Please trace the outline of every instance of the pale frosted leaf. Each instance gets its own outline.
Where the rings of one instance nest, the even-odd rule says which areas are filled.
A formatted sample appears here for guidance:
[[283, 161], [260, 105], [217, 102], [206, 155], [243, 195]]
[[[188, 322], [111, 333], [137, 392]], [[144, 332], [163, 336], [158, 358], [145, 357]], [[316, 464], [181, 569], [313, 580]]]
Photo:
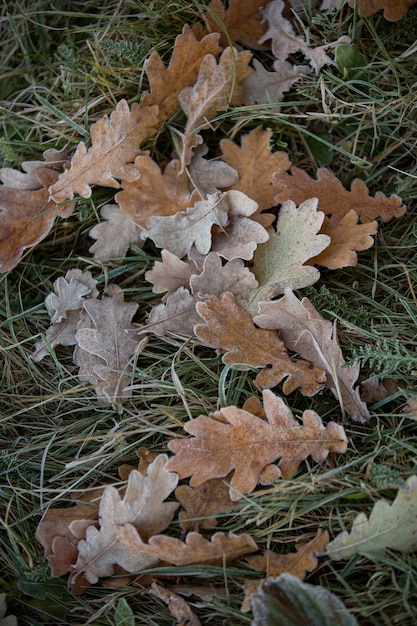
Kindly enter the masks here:
[[184, 509], [179, 513], [180, 526], [184, 532], [197, 531], [200, 526], [205, 527], [215, 527], [217, 524], [216, 514], [220, 512], [230, 510], [234, 503], [230, 500], [228, 481], [230, 477], [223, 479], [212, 479], [203, 483], [199, 487], [193, 488], [187, 485], [182, 485], [177, 488], [175, 492], [175, 497]]
[[52, 325], [46, 330], [45, 339], [36, 342], [34, 351], [31, 357], [36, 363], [46, 356], [50, 354], [50, 348], [53, 348], [57, 345], [69, 346], [76, 344], [76, 337], [77, 327], [80, 317], [79, 311], [69, 311], [66, 318], [60, 322]]
[[208, 160], [203, 158], [208, 151], [207, 145], [203, 144], [194, 150], [194, 155], [188, 168], [192, 182], [201, 195], [212, 194], [221, 189], [233, 186], [239, 181], [239, 175], [235, 169], [223, 161], [219, 160]]
[[143, 241], [140, 236], [142, 229], [134, 223], [130, 217], [120, 211], [118, 206], [114, 204], [107, 204], [101, 208], [100, 215], [106, 220], [98, 224], [90, 230], [89, 236], [97, 241], [88, 249], [93, 255], [95, 259], [113, 259], [124, 258], [126, 254], [130, 244], [142, 245]]
[[[276, 60], [273, 65], [273, 72], [267, 71], [259, 61], [255, 59], [253, 63], [255, 71], [243, 81], [244, 95], [244, 105], [249, 106], [255, 104], [274, 103], [278, 103], [282, 101], [285, 92], [291, 89], [293, 84], [308, 73], [308, 68], [304, 66], [296, 66], [284, 60]], [[279, 105], [273, 110], [280, 111]]]
[[[169, 292], [174, 292], [181, 287], [189, 288], [191, 276], [198, 271], [194, 263], [180, 260], [178, 257], [167, 250], [162, 250], [161, 255], [162, 261], [156, 261], [152, 269], [145, 273], [145, 279], [154, 285], [152, 291], [156, 293]], [[161, 301], [166, 302], [166, 296], [164, 296]]]
[[146, 325], [142, 327], [142, 331], [149, 331], [159, 336], [163, 335], [168, 331], [186, 337], [192, 337], [195, 323], [200, 319], [195, 310], [195, 305], [198, 300], [198, 295], [193, 296], [185, 287], [181, 287], [174, 292], [167, 295], [166, 302], [153, 307], [147, 320]]
[[52, 324], [60, 322], [67, 317], [68, 312], [81, 309], [84, 297], [90, 293], [91, 289], [86, 285], [74, 278], [67, 280], [63, 277], [60, 277], [54, 281], [54, 293], [48, 295], [45, 300], [45, 306], [51, 318]]
[[246, 267], [241, 259], [235, 259], [223, 265], [219, 253], [212, 252], [205, 257], [203, 269], [200, 275], [194, 274], [190, 280], [190, 285], [192, 293], [197, 295], [200, 294], [204, 296], [211, 295], [218, 295], [219, 297], [226, 292], [231, 292], [237, 297], [244, 300], [248, 298], [251, 290], [257, 286], [256, 280], [252, 272]]

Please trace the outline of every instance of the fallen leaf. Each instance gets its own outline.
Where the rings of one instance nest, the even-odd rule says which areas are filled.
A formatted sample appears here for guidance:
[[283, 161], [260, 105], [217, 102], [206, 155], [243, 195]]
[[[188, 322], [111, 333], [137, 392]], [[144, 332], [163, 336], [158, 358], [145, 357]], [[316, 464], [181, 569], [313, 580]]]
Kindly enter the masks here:
[[299, 300], [291, 290], [287, 288], [284, 296], [277, 301], [259, 304], [260, 314], [254, 318], [254, 322], [262, 328], [279, 330], [280, 337], [287, 348], [296, 352], [319, 368], [323, 368], [327, 372], [326, 385], [338, 399], [342, 408], [356, 421], [363, 422], [367, 421], [370, 417], [367, 407], [360, 397], [357, 389], [354, 385], [359, 375], [359, 364], [347, 367], [345, 362], [337, 339], [336, 326], [322, 317], [307, 298]]
[[119, 210], [118, 206], [114, 204], [107, 204], [101, 208], [100, 215], [105, 221], [98, 224], [91, 229], [89, 233], [90, 237], [97, 241], [89, 248], [89, 252], [93, 254], [94, 259], [120, 259], [125, 257], [130, 244], [142, 245], [141, 230], [129, 216]]
[[90, 197], [92, 192], [91, 185], [99, 185], [116, 188], [120, 187], [119, 181], [123, 179], [130, 181], [134, 180], [139, 175], [132, 163], [137, 155], [141, 152], [140, 145], [147, 139], [155, 134], [158, 121], [158, 106], [152, 106], [146, 107], [134, 102], [130, 109], [126, 101], [121, 100], [108, 118], [107, 114], [91, 126], [91, 146], [88, 150], [84, 142], [79, 143], [75, 153], [71, 160], [71, 166], [59, 176], [57, 181], [51, 185], [49, 191], [51, 199], [55, 202], [62, 202], [72, 198], [76, 195], [86, 198]]
[[[185, 288], [189, 288], [190, 284], [190, 278], [198, 271], [196, 267], [192, 262], [180, 260], [178, 257], [167, 250], [161, 250], [161, 261], [156, 261], [151, 269], [145, 273], [145, 279], [154, 285], [152, 291], [155, 293], [160, 293], [167, 292], [172, 293], [181, 287]], [[162, 302], [166, 302], [167, 297], [166, 295], [161, 298]]]
[[144, 344], [139, 344], [138, 340], [132, 332], [125, 332], [134, 330], [131, 320], [138, 307], [137, 303], [124, 303], [124, 291], [116, 285], [110, 285], [107, 289], [107, 294], [101, 300], [91, 299], [85, 301], [83, 307], [83, 314], [80, 318], [76, 335], [77, 344], [74, 353], [74, 361], [80, 367], [78, 376], [81, 381], [88, 382], [94, 386], [99, 400], [105, 402], [111, 402], [116, 409], [120, 410], [122, 400], [130, 395], [129, 391], [125, 389], [130, 380], [128, 375], [131, 370], [130, 360], [139, 350], [144, 348]]
[[115, 198], [122, 212], [127, 214], [139, 227], [146, 228], [148, 218], [155, 216], [170, 216], [194, 206], [195, 202], [201, 199], [201, 194], [196, 190], [190, 190], [189, 177], [185, 171], [180, 172], [181, 166], [179, 161], [175, 159], [169, 162], [162, 173], [161, 169], [153, 159], [146, 155], [139, 155], [135, 160], [134, 165], [138, 173], [137, 178], [133, 181], [122, 180], [123, 191], [117, 193]]
[[350, 266], [355, 266], [357, 263], [357, 251], [365, 250], [372, 246], [374, 241], [371, 235], [377, 233], [378, 225], [376, 221], [368, 222], [365, 224], [358, 224], [358, 215], [352, 210], [340, 219], [336, 217], [325, 218], [323, 225], [320, 232], [330, 237], [330, 245], [322, 252], [318, 256], [310, 258], [309, 263], [323, 266], [329, 269], [337, 269]]
[[325, 216], [323, 212], [317, 210], [317, 201], [314, 197], [302, 203], [298, 208], [291, 200], [284, 202], [279, 213], [276, 231], [270, 226], [269, 233], [269, 240], [258, 247], [254, 256], [253, 271], [260, 285], [253, 292], [245, 308], [253, 315], [257, 315], [259, 303], [268, 301], [284, 292], [285, 288], [297, 289], [311, 285], [319, 279], [321, 273], [315, 268], [304, 264], [328, 247], [330, 243], [330, 237], [323, 234], [317, 234], [320, 230]]
[[220, 296], [226, 292], [230, 292], [236, 297], [245, 301], [249, 297], [250, 291], [258, 285], [252, 272], [246, 267], [241, 259], [234, 259], [223, 264], [218, 252], [211, 252], [205, 258], [201, 273], [192, 275], [190, 279], [190, 284], [191, 292], [201, 298], [209, 295]]
[[202, 144], [195, 149], [193, 157], [188, 168], [191, 180], [195, 188], [198, 190], [202, 197], [208, 194], [212, 194], [222, 189], [231, 187], [237, 183], [240, 177], [237, 171], [225, 162], [221, 160], [208, 160], [204, 158], [208, 151], [206, 144]]
[[158, 105], [158, 126], [162, 125], [164, 121], [172, 117], [179, 110], [178, 94], [184, 88], [194, 84], [197, 78], [202, 59], [208, 54], [217, 57], [222, 49], [218, 44], [219, 35], [215, 33], [207, 35], [199, 41], [194, 35], [189, 25], [185, 24], [181, 34], [176, 37], [172, 54], [168, 67], [166, 69], [160, 56], [155, 50], [146, 62], [145, 69], [149, 83], [149, 90], [143, 94], [141, 101], [142, 106]]
[[359, 513], [354, 520], [350, 534], [343, 530], [327, 547], [327, 554], [333, 560], [347, 559], [357, 554], [366, 555], [381, 555], [388, 549], [397, 550], [404, 553], [410, 552], [416, 548], [417, 544], [415, 529], [415, 522], [417, 514], [417, 477], [412, 475], [407, 480], [404, 486], [400, 488], [394, 501], [390, 502], [384, 499], [378, 500], [375, 504], [369, 517], [364, 513]]
[[191, 294], [188, 289], [181, 287], [174, 292], [167, 295], [165, 302], [153, 307], [150, 313], [145, 325], [140, 332], [151, 332], [158, 336], [162, 336], [169, 332], [180, 336], [189, 338], [193, 333], [194, 325], [200, 320], [194, 308], [198, 297]]
[[49, 186], [56, 182], [71, 152], [65, 148], [59, 152], [53, 149], [48, 150], [43, 153], [44, 161], [22, 162], [23, 173], [11, 168], [0, 168], [0, 179], [3, 184], [0, 188], [0, 217], [2, 224], [0, 239], [0, 272], [8, 272], [17, 265], [25, 249], [33, 247], [47, 236], [57, 216], [68, 217], [73, 213], [74, 204], [68, 204], [57, 207], [56, 202], [50, 200], [48, 190]]
[[227, 10], [221, 0], [212, 0], [208, 6], [209, 10], [204, 13], [203, 17], [206, 27], [209, 32], [217, 32], [221, 35], [219, 43], [224, 48], [231, 44], [229, 38], [234, 42], [239, 42], [245, 47], [253, 49], [263, 49], [266, 47], [257, 42], [265, 32], [265, 28], [259, 8], [266, 6], [271, 0], [229, 0]]
[[261, 387], [273, 387], [285, 379], [283, 386], [283, 391], [286, 395], [299, 387], [304, 395], [311, 396], [321, 390], [326, 377], [323, 369], [311, 368], [310, 364], [304, 361], [295, 362], [291, 361], [282, 342], [276, 332], [262, 329], [256, 328], [250, 315], [237, 304], [232, 294], [225, 293], [218, 298], [210, 297], [205, 302], [197, 303], [196, 308], [199, 316], [204, 320], [205, 324], [198, 323], [194, 328], [195, 336], [206, 345], [226, 351], [222, 359], [225, 364], [235, 364], [237, 369], [242, 368], [242, 364], [265, 368], [256, 376], [255, 382]]
[[197, 531], [200, 526], [205, 527], [215, 527], [217, 524], [216, 514], [220, 512], [229, 510], [235, 504], [230, 500], [228, 482], [231, 476], [226, 476], [224, 480], [216, 478], [209, 480], [194, 488], [187, 485], [182, 485], [177, 488], [175, 492], [175, 497], [182, 506], [184, 510], [179, 513], [180, 527], [187, 533], [191, 531]]
[[[244, 105], [249, 106], [256, 104], [268, 104], [281, 102], [285, 92], [289, 91], [294, 83], [307, 74], [309, 69], [305, 66], [294, 65], [284, 60], [276, 60], [273, 64], [273, 72], [268, 72], [258, 60], [254, 59], [253, 64], [255, 71], [243, 81], [244, 95]], [[280, 108], [278, 104], [273, 110], [278, 112]]]
[[209, 479], [224, 477], [234, 470], [230, 483], [230, 499], [236, 502], [245, 494], [251, 493], [258, 483], [263, 469], [280, 458], [279, 466], [283, 478], [288, 478], [296, 471], [303, 460], [310, 456], [317, 462], [326, 458], [329, 452], [345, 452], [347, 443], [347, 439], [343, 428], [331, 421], [325, 428], [320, 418], [314, 411], [308, 410], [304, 412], [302, 425], [297, 421], [282, 399], [266, 389], [263, 393], [263, 401], [268, 422], [234, 406], [227, 407], [210, 417], [202, 415], [195, 419], [184, 424], [184, 429], [194, 437], [170, 441], [168, 447], [176, 455], [168, 461], [167, 468], [178, 473], [180, 479], [191, 475], [190, 486], [198, 486]]
[[287, 573], [300, 579], [303, 580], [307, 573], [313, 571], [318, 566], [317, 553], [323, 553], [329, 541], [328, 531], [319, 530], [317, 534], [311, 541], [304, 543], [298, 542], [296, 545], [296, 552], [284, 554], [280, 554], [270, 550], [266, 550], [262, 555], [258, 556], [249, 557], [248, 562], [249, 566], [257, 571], [264, 570], [266, 573], [266, 578], [259, 580], [247, 580], [244, 586], [245, 596], [241, 609], [245, 612], [250, 610], [250, 597], [253, 593], [257, 592], [261, 585], [269, 578], [275, 578], [283, 573]]
[[175, 619], [178, 626], [201, 626], [201, 622], [185, 600], [178, 595], [156, 583], [152, 583], [150, 593], [167, 604], [172, 617]]
[[337, 216], [340, 220], [352, 210], [357, 213], [363, 223], [372, 221], [379, 217], [385, 222], [404, 214], [406, 208], [401, 199], [396, 194], [388, 197], [381, 192], [377, 192], [375, 197], [371, 197], [365, 183], [357, 178], [353, 180], [350, 191], [346, 190], [340, 181], [327, 168], [320, 168], [317, 172], [317, 180], [312, 179], [305, 171], [292, 166], [291, 174], [281, 171], [274, 174], [273, 183], [277, 191], [275, 201], [279, 203], [291, 199], [297, 204], [304, 201], [308, 198], [315, 197], [319, 200], [319, 209], [328, 215]]
[[406, 13], [416, 2], [416, 0], [357, 0], [356, 5], [354, 0], [349, 0], [349, 4], [351, 7], [355, 6], [361, 16], [368, 17], [383, 9], [385, 19], [392, 22], [402, 19]]
[[354, 616], [349, 613], [344, 605], [337, 596], [321, 586], [308, 584], [301, 581], [287, 572], [274, 579], [270, 579], [263, 583], [260, 590], [251, 596], [251, 605], [253, 616], [252, 626], [313, 626], [359, 626]]

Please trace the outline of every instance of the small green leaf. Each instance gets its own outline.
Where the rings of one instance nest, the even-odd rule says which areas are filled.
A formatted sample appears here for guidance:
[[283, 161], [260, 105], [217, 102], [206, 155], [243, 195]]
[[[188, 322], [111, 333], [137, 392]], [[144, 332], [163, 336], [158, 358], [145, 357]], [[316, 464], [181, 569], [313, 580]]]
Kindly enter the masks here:
[[335, 60], [338, 68], [344, 77], [350, 77], [355, 75], [355, 70], [363, 67], [367, 65], [366, 59], [355, 44], [342, 44], [337, 47], [335, 53]]
[[328, 165], [332, 162], [333, 158], [333, 148], [332, 148], [329, 136], [325, 133], [317, 133], [315, 137], [308, 136], [306, 140], [312, 154], [321, 164]]
[[115, 626], [135, 626], [135, 620], [133, 612], [128, 603], [124, 598], [120, 598], [117, 604], [114, 615], [114, 622]]
[[253, 614], [252, 626], [358, 626], [356, 619], [348, 611], [339, 598], [322, 587], [308, 584], [289, 574], [285, 573], [274, 579], [270, 578], [264, 583], [258, 591], [251, 596], [251, 603]]

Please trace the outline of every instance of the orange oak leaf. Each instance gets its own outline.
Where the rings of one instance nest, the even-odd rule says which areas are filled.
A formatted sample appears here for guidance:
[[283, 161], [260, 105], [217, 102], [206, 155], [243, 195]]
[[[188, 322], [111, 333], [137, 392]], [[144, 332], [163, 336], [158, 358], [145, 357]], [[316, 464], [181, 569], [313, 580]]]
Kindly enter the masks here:
[[307, 263], [320, 265], [331, 269], [335, 269], [357, 265], [357, 251], [365, 250], [372, 246], [374, 242], [372, 236], [377, 232], [378, 226], [376, 221], [368, 222], [364, 224], [358, 224], [358, 215], [352, 210], [340, 219], [336, 216], [326, 217], [320, 232], [329, 236], [331, 240], [329, 246], [317, 256], [310, 259]]
[[[308, 67], [294, 65], [284, 60], [276, 60], [273, 64], [273, 72], [267, 71], [261, 63], [255, 59], [253, 63], [255, 71], [243, 81], [244, 93], [244, 104], [248, 106], [255, 104], [264, 104], [279, 103], [283, 99], [284, 93], [290, 89], [294, 83], [309, 72]], [[278, 104], [273, 110], [278, 112], [280, 108]]]
[[240, 177], [239, 181], [231, 187], [244, 193], [258, 204], [258, 211], [252, 215], [251, 219], [258, 221], [264, 226], [268, 226], [274, 220], [274, 216], [266, 214], [261, 214], [261, 212], [274, 206], [276, 191], [272, 184], [272, 176], [274, 172], [288, 169], [291, 165], [287, 153], [281, 151], [272, 152], [270, 146], [272, 131], [259, 126], [241, 138], [241, 147], [228, 139], [222, 139], [220, 145], [224, 161], [234, 168], [238, 173]]
[[217, 525], [216, 513], [229, 510], [234, 504], [230, 498], [229, 493], [229, 487], [228, 482], [232, 476], [226, 476], [224, 480], [215, 478], [205, 482], [199, 486], [194, 488], [187, 485], [182, 485], [176, 489], [175, 496], [178, 501], [182, 505], [184, 510], [179, 513], [180, 527], [186, 532], [197, 531], [200, 526], [205, 527], [213, 527]]
[[262, 387], [272, 387], [278, 384], [284, 379], [283, 391], [286, 395], [299, 387], [304, 395], [312, 396], [323, 388], [325, 377], [324, 370], [317, 368], [311, 368], [310, 364], [305, 361], [291, 361], [282, 342], [276, 332], [267, 331], [255, 327], [250, 315], [239, 306], [232, 293], [224, 293], [220, 299], [213, 296], [195, 306], [199, 315], [206, 323], [194, 326], [194, 334], [205, 344], [228, 352], [223, 357], [224, 364], [235, 364], [237, 369], [244, 368], [244, 364], [265, 368], [256, 376], [256, 383]]
[[226, 48], [230, 43], [228, 37], [234, 42], [239, 42], [245, 47], [253, 49], [262, 49], [268, 47], [257, 42], [264, 33], [266, 29], [259, 9], [266, 6], [271, 0], [229, 0], [227, 10], [224, 6], [224, 3], [220, 0], [212, 0], [208, 6], [208, 10], [203, 16], [206, 27], [209, 32], [217, 32], [221, 34], [219, 43]]
[[88, 199], [92, 194], [91, 185], [99, 185], [116, 188], [120, 187], [119, 181], [123, 179], [130, 181], [138, 178], [138, 172], [132, 163], [137, 155], [141, 152], [140, 145], [148, 138], [155, 134], [158, 122], [158, 106], [143, 106], [137, 103], [132, 103], [131, 109], [125, 100], [121, 100], [108, 118], [106, 115], [91, 126], [91, 146], [88, 150], [84, 142], [80, 142], [72, 159], [70, 167], [60, 175], [57, 181], [51, 185], [49, 190], [51, 198], [56, 202], [61, 202], [73, 198], [76, 194]]
[[181, 35], [176, 38], [171, 58], [168, 66], [166, 69], [158, 52], [153, 52], [146, 63], [145, 69], [149, 83], [149, 91], [144, 93], [140, 103], [144, 106], [159, 105], [158, 120], [159, 125], [174, 115], [179, 108], [178, 95], [182, 89], [195, 83], [202, 59], [208, 54], [217, 57], [222, 48], [218, 44], [219, 35], [215, 33], [207, 35], [199, 41], [193, 33], [189, 25], [184, 25]]
[[180, 479], [191, 475], [190, 486], [198, 486], [211, 478], [224, 477], [234, 470], [230, 483], [230, 499], [236, 502], [245, 494], [251, 493], [259, 481], [263, 470], [280, 458], [279, 467], [283, 478], [288, 478], [297, 470], [301, 462], [310, 456], [317, 462], [326, 458], [329, 452], [345, 452], [347, 445], [347, 438], [343, 428], [332, 421], [325, 427], [317, 413], [311, 410], [304, 411], [301, 425], [280, 397], [276, 396], [269, 390], [263, 390], [263, 402], [267, 421], [234, 406], [227, 407], [209, 417], [202, 415], [195, 419], [184, 424], [184, 428], [192, 437], [169, 441], [168, 448], [176, 455], [168, 460], [167, 468], [178, 473]]
[[254, 317], [254, 322], [262, 328], [279, 330], [280, 337], [287, 348], [296, 352], [303, 358], [308, 360], [316, 366], [325, 370], [327, 375], [325, 385], [329, 387], [339, 401], [342, 411], [346, 410], [355, 421], [364, 422], [371, 418], [365, 403], [361, 400], [358, 389], [354, 387], [358, 377], [360, 368], [359, 364], [347, 367], [342, 354], [337, 337], [336, 326], [321, 316], [307, 298], [298, 299], [291, 289], [287, 288], [283, 297], [273, 302], [264, 302], [259, 305], [260, 314]]
[[200, 621], [187, 602], [179, 595], [170, 590], [167, 589], [156, 583], [152, 583], [150, 593], [167, 604], [172, 617], [175, 619], [178, 626], [202, 626]]
[[189, 178], [186, 172], [180, 172], [181, 166], [179, 161], [174, 159], [167, 164], [163, 172], [154, 160], [146, 155], [139, 155], [135, 160], [134, 165], [137, 171], [137, 178], [132, 181], [122, 180], [123, 191], [117, 193], [115, 198], [121, 210], [128, 215], [139, 227], [146, 228], [147, 219], [154, 216], [169, 216], [193, 206], [203, 196], [196, 190], [190, 190]]
[[48, 150], [43, 153], [44, 161], [35, 161], [22, 163], [23, 172], [9, 168], [0, 168], [0, 180], [4, 183], [0, 187], [0, 218], [2, 224], [0, 238], [0, 272], [5, 272], [15, 268], [25, 249], [33, 247], [47, 236], [57, 216], [68, 217], [73, 213], [74, 204], [63, 205], [58, 207], [55, 202], [49, 199], [48, 187], [56, 182], [71, 152], [65, 148], [59, 152], [53, 149]]
[[290, 199], [297, 204], [304, 201], [308, 198], [316, 197], [319, 201], [318, 209], [329, 215], [336, 216], [340, 219], [353, 210], [358, 214], [362, 222], [370, 222], [379, 217], [385, 222], [404, 214], [406, 208], [401, 199], [397, 195], [393, 195], [388, 198], [380, 191], [376, 193], [375, 197], [371, 197], [365, 183], [359, 179], [355, 179], [352, 183], [350, 191], [345, 188], [340, 181], [327, 168], [320, 168], [317, 172], [317, 180], [313, 179], [304, 171], [296, 167], [292, 167], [291, 174], [281, 171], [274, 174], [273, 183], [277, 191], [275, 202], [280, 203]]
[[356, 0], [349, 0], [349, 5], [352, 7], [357, 7], [358, 11], [361, 16], [368, 17], [383, 9], [385, 19], [392, 22], [400, 20], [411, 7], [415, 4], [417, 0]]
[[89, 233], [90, 237], [97, 241], [89, 248], [89, 252], [92, 253], [95, 259], [117, 259], [124, 258], [126, 254], [130, 244], [143, 245], [143, 241], [141, 238], [141, 228], [125, 213], [121, 212], [118, 206], [114, 204], [107, 204], [101, 208], [100, 214], [105, 220], [92, 228]]
[[306, 543], [300, 542], [296, 544], [296, 552], [284, 554], [280, 554], [270, 550], [266, 550], [262, 555], [258, 556], [249, 557], [248, 562], [250, 567], [256, 570], [266, 570], [266, 577], [261, 580], [251, 580], [246, 582], [244, 586], [245, 592], [245, 597], [241, 609], [244, 612], [250, 610], [250, 596], [257, 591], [262, 583], [268, 578], [275, 578], [283, 573], [289, 573], [298, 578], [303, 580], [307, 572], [313, 571], [318, 566], [317, 554], [324, 552], [326, 547], [329, 542], [329, 536], [327, 531], [319, 530], [316, 536], [310, 541]]

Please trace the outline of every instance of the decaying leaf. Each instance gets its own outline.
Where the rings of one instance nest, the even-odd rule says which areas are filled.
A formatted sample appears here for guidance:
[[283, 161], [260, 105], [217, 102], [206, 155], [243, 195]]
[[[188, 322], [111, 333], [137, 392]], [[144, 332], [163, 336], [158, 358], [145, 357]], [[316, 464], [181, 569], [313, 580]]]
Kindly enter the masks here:
[[51, 199], [58, 203], [73, 198], [76, 194], [88, 199], [91, 195], [91, 185], [99, 185], [116, 188], [120, 187], [119, 181], [123, 179], [129, 181], [135, 180], [138, 175], [137, 169], [132, 164], [136, 156], [141, 152], [140, 145], [148, 138], [155, 134], [158, 121], [158, 106], [146, 107], [134, 102], [130, 108], [125, 100], [121, 100], [108, 118], [106, 115], [91, 126], [91, 146], [88, 150], [84, 142], [80, 142], [72, 159], [70, 168], [61, 174], [56, 182], [50, 186], [49, 190]]
[[251, 626], [312, 626], [359, 626], [355, 617], [349, 613], [345, 606], [337, 596], [321, 586], [304, 583], [287, 572], [274, 579], [272, 578], [263, 583], [259, 591], [251, 596], [251, 605], [254, 619]]
[[3, 184], [0, 188], [0, 217], [1, 221], [0, 248], [0, 272], [6, 272], [16, 266], [24, 250], [34, 246], [47, 236], [57, 216], [68, 217], [73, 213], [74, 204], [67, 204], [58, 207], [54, 201], [50, 200], [48, 190], [49, 186], [56, 182], [69, 157], [70, 151], [65, 148], [59, 152], [53, 149], [48, 150], [43, 153], [44, 161], [34, 161], [22, 163], [23, 172], [10, 168], [0, 168], [0, 179]]
[[231, 293], [225, 293], [217, 298], [212, 296], [204, 302], [199, 303], [195, 306], [199, 315], [206, 323], [194, 326], [194, 334], [205, 344], [228, 352], [223, 357], [224, 364], [236, 364], [237, 368], [244, 367], [243, 364], [264, 368], [257, 376], [255, 382], [262, 387], [273, 387], [285, 379], [283, 386], [283, 391], [286, 395], [299, 387], [304, 395], [312, 396], [323, 388], [326, 376], [322, 369], [311, 368], [310, 364], [304, 361], [291, 361], [282, 342], [276, 332], [256, 328], [250, 315], [239, 306]]
[[259, 304], [260, 314], [254, 318], [254, 322], [262, 328], [271, 329], [279, 329], [280, 337], [287, 348], [293, 350], [303, 358], [308, 360], [318, 368], [322, 368], [327, 372], [326, 384], [339, 400], [341, 406], [355, 421], [364, 422], [368, 420], [370, 416], [367, 408], [354, 385], [359, 375], [359, 364], [347, 367], [338, 343], [335, 325], [323, 318], [316, 310], [308, 299], [304, 298], [300, 301], [288, 287], [284, 296], [277, 301]]
[[[257, 59], [253, 60], [254, 72], [243, 81], [244, 95], [244, 104], [248, 106], [255, 104], [269, 104], [281, 102], [286, 91], [290, 90], [293, 84], [308, 73], [308, 67], [294, 65], [284, 60], [276, 60], [273, 64], [273, 72], [267, 71], [261, 63]], [[278, 112], [280, 109], [279, 104], [273, 109]]]
[[139, 305], [133, 303], [124, 303], [124, 291], [116, 285], [110, 285], [107, 289], [107, 294], [101, 300], [95, 299], [85, 300], [83, 308], [83, 314], [80, 319], [76, 336], [77, 345], [74, 354], [74, 361], [79, 367], [79, 380], [91, 383], [95, 388], [99, 400], [112, 403], [114, 407], [120, 410], [122, 399], [128, 397], [131, 393], [124, 388], [129, 384], [128, 374], [131, 370], [130, 361], [134, 354], [144, 348], [144, 344], [139, 344], [138, 340], [132, 332], [125, 332], [133, 329], [131, 321]]
[[221, 160], [208, 160], [204, 158], [208, 151], [206, 144], [202, 144], [195, 149], [194, 154], [188, 169], [193, 186], [198, 190], [202, 197], [208, 194], [212, 194], [222, 189], [231, 187], [237, 183], [240, 177], [237, 171], [225, 162]]
[[[195, 264], [189, 261], [180, 260], [178, 257], [167, 250], [161, 250], [161, 261], [156, 261], [151, 269], [145, 273], [145, 279], [149, 282], [153, 284], [153, 293], [159, 293], [168, 292], [172, 293], [181, 287], [189, 288], [191, 277], [198, 272]], [[168, 299], [164, 296], [160, 299], [164, 302]]]
[[357, 554], [366, 555], [381, 555], [388, 549], [396, 550], [406, 553], [415, 549], [417, 545], [416, 527], [417, 507], [417, 477], [413, 474], [407, 480], [404, 486], [399, 489], [396, 498], [392, 503], [382, 498], [376, 502], [368, 519], [365, 513], [358, 514], [353, 523], [351, 532], [343, 531], [327, 546], [327, 553], [332, 560], [347, 559]]
[[375, 197], [371, 197], [365, 183], [359, 179], [353, 179], [350, 191], [345, 188], [340, 181], [327, 168], [320, 168], [317, 172], [317, 180], [313, 179], [305, 171], [292, 166], [291, 174], [281, 171], [274, 174], [273, 183], [277, 191], [275, 201], [279, 203], [291, 199], [297, 204], [315, 196], [319, 202], [318, 208], [328, 215], [337, 216], [339, 220], [353, 210], [359, 215], [362, 223], [372, 221], [379, 217], [385, 222], [404, 214], [406, 208], [401, 199], [397, 195], [393, 195], [388, 198], [380, 191], [376, 193]]
[[366, 17], [373, 15], [383, 9], [385, 19], [392, 22], [402, 19], [405, 14], [416, 2], [416, 0], [357, 0], [356, 5], [354, 0], [349, 0], [349, 5], [357, 7], [360, 15]]
[[150, 593], [160, 599], [167, 604], [172, 617], [175, 619], [178, 626], [202, 626], [200, 621], [187, 602], [177, 594], [155, 583], [152, 583]]
[[224, 292], [230, 292], [236, 297], [242, 300], [248, 299], [251, 290], [257, 286], [256, 280], [252, 272], [246, 267], [241, 259], [234, 259], [223, 264], [222, 263], [220, 256], [217, 252], [210, 252], [205, 259], [201, 273], [192, 275], [190, 279], [190, 287], [192, 293], [201, 297], [206, 297], [212, 295], [220, 297]]
[[317, 201], [314, 197], [302, 203], [298, 208], [291, 200], [284, 202], [279, 213], [276, 231], [271, 227], [269, 231], [270, 236], [268, 241], [258, 247], [254, 256], [253, 271], [260, 286], [252, 293], [246, 308], [253, 315], [257, 315], [259, 302], [268, 301], [284, 292], [285, 288], [297, 289], [311, 285], [319, 279], [320, 273], [315, 267], [303, 265], [309, 260], [317, 255], [330, 245], [330, 237], [319, 232], [325, 216], [323, 212], [317, 210]]
[[215, 33], [206, 35], [199, 42], [188, 25], [184, 25], [181, 35], [177, 36], [168, 68], [165, 68], [160, 56], [156, 51], [152, 53], [147, 62], [145, 68], [149, 83], [149, 91], [144, 93], [141, 101], [141, 105], [158, 105], [158, 121], [159, 125], [174, 115], [179, 108], [178, 95], [182, 89], [195, 83], [202, 59], [208, 54], [217, 57], [222, 48], [218, 44], [219, 35]]
[[323, 553], [329, 541], [328, 531], [319, 530], [316, 536], [310, 542], [298, 542], [296, 545], [296, 552], [280, 554], [270, 550], [266, 550], [262, 555], [249, 557], [248, 562], [249, 566], [257, 571], [264, 570], [266, 573], [266, 578], [259, 580], [248, 580], [245, 584], [245, 597], [241, 608], [242, 612], [250, 610], [250, 596], [258, 590], [261, 584], [269, 578], [275, 578], [284, 573], [288, 573], [302, 580], [308, 572], [312, 571], [318, 566], [317, 553]]
[[188, 337], [192, 336], [194, 326], [199, 320], [195, 307], [198, 297], [191, 294], [189, 290], [184, 287], [180, 287], [174, 292], [168, 294], [164, 302], [152, 308], [146, 323], [146, 326], [142, 328], [142, 332], [151, 332], [159, 336], [165, 335], [167, 331], [183, 337]]
[[130, 216], [134, 222], [142, 228], [146, 228], [148, 218], [155, 216], [169, 216], [193, 206], [201, 198], [201, 194], [196, 190], [190, 190], [189, 177], [186, 172], [180, 172], [181, 166], [179, 161], [175, 159], [170, 161], [164, 169], [163, 173], [155, 161], [147, 155], [139, 155], [135, 160], [134, 165], [138, 174], [134, 181], [122, 180], [123, 191], [117, 193], [115, 198], [121, 210]]
[[175, 496], [178, 501], [182, 505], [184, 510], [180, 512], [179, 516], [181, 528], [186, 532], [197, 531], [200, 526], [205, 527], [215, 527], [217, 524], [216, 514], [222, 511], [229, 510], [234, 504], [231, 500], [229, 494], [229, 484], [230, 476], [226, 476], [224, 480], [216, 478], [209, 480], [194, 488], [187, 485], [182, 485], [177, 488], [175, 492]]
[[303, 460], [310, 456], [317, 462], [326, 458], [329, 452], [342, 452], [346, 450], [347, 439], [343, 428], [331, 421], [325, 428], [320, 418], [313, 410], [304, 411], [302, 425], [297, 421], [282, 399], [266, 389], [263, 393], [263, 400], [267, 421], [234, 406], [227, 407], [210, 417], [202, 415], [184, 425], [184, 429], [194, 437], [170, 441], [168, 446], [175, 455], [168, 461], [167, 468], [178, 473], [181, 479], [191, 475], [190, 486], [197, 486], [212, 478], [224, 477], [234, 470], [230, 483], [230, 499], [236, 501], [255, 488], [264, 469], [279, 458], [279, 465], [283, 478], [287, 478], [295, 472]]
[[130, 244], [142, 245], [141, 230], [127, 214], [120, 211], [118, 206], [114, 204], [107, 204], [101, 208], [100, 215], [106, 220], [98, 224], [90, 230], [89, 236], [97, 241], [88, 249], [93, 255], [95, 259], [115, 259], [124, 258], [126, 254]]

